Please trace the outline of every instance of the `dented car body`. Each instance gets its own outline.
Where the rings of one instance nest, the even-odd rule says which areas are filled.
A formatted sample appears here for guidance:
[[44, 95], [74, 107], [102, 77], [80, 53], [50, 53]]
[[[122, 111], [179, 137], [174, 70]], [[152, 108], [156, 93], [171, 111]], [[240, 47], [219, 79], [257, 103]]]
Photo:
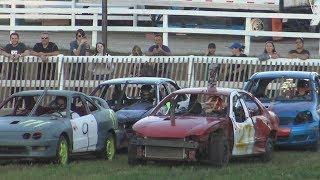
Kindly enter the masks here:
[[149, 160], [170, 160], [193, 161], [203, 161], [220, 166], [227, 164], [231, 156], [261, 155], [265, 159], [270, 159], [273, 146], [273, 141], [275, 141], [278, 124], [278, 118], [274, 113], [267, 110], [257, 99], [247, 92], [240, 90], [221, 88], [189, 88], [176, 91], [165, 98], [154, 110], [151, 115], [141, 120], [134, 124], [133, 128], [135, 135], [131, 140], [129, 146], [128, 160], [129, 164], [134, 164]]

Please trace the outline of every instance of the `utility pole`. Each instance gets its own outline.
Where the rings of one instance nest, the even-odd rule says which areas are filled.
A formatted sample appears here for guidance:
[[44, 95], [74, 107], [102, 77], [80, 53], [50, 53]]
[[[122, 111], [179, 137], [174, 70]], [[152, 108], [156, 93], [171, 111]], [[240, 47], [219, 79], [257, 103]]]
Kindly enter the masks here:
[[107, 0], [102, 0], [102, 40], [106, 47], [105, 46], [105, 51], [106, 51], [108, 47], [107, 42]]

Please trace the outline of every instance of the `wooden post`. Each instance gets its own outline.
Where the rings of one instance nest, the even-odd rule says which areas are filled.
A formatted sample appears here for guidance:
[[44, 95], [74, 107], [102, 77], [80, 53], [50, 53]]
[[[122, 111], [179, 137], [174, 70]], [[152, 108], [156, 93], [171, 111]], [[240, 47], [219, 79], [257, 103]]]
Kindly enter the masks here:
[[107, 42], [107, 12], [108, 14], [107, 8], [108, 8], [107, 4], [107, 0], [102, 0], [102, 40], [106, 47], [105, 46], [105, 51], [106, 51], [108, 47]]

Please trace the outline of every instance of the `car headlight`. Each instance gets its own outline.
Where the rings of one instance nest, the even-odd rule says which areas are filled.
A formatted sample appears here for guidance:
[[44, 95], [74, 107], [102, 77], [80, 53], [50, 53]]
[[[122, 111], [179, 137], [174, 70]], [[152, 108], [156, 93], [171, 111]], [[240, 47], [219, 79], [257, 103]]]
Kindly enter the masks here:
[[34, 134], [33, 132], [32, 138], [36, 140], [41, 138], [42, 137], [42, 133], [40, 132], [35, 132]]
[[303, 111], [299, 113], [298, 113], [295, 119], [295, 123], [299, 124], [307, 122], [311, 122], [312, 120], [312, 113], [309, 111]]

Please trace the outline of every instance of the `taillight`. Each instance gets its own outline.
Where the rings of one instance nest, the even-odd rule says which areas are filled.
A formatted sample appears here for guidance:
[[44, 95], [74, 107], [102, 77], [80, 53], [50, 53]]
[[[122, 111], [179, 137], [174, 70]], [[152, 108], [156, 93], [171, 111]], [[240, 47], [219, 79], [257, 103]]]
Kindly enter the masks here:
[[298, 124], [304, 123], [307, 122], [311, 122], [312, 120], [312, 113], [309, 111], [303, 111], [299, 113], [298, 113], [295, 119], [295, 123]]
[[36, 140], [41, 138], [42, 134], [41, 132], [35, 132], [34, 134], [33, 132], [32, 138]]

